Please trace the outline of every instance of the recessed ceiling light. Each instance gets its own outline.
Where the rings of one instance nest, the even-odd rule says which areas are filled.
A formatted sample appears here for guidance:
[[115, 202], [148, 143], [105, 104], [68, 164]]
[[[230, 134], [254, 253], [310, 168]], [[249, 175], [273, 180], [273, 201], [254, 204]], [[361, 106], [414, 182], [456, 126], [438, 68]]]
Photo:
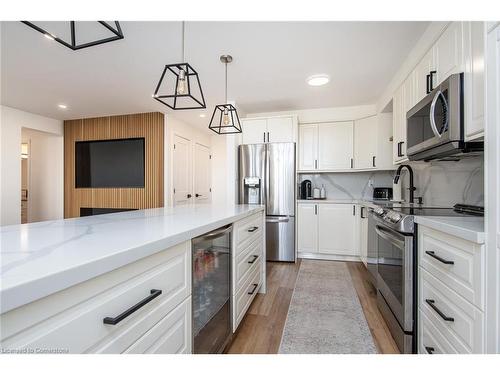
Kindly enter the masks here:
[[200, 114], [199, 117], [204, 118], [206, 117], [206, 114]]
[[311, 86], [320, 86], [324, 85], [328, 83], [330, 79], [328, 75], [324, 74], [319, 74], [321, 75], [314, 75], [307, 78], [307, 83]]
[[67, 109], [67, 105], [63, 104], [58, 104], [58, 107], [61, 109]]

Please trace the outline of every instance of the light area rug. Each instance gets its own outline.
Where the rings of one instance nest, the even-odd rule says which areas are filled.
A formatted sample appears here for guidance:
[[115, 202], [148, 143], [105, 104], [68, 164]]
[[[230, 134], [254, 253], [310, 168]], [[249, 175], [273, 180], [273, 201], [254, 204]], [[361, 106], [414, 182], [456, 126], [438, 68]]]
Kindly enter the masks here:
[[326, 261], [302, 260], [287, 317], [280, 346], [279, 353], [284, 354], [373, 354], [377, 351], [360, 303], [352, 282], [347, 266], [344, 262]]

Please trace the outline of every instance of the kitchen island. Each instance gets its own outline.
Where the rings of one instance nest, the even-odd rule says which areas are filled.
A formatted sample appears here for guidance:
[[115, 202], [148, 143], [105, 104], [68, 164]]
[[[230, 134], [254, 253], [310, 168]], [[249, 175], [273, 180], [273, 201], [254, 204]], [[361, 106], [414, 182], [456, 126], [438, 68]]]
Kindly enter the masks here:
[[[172, 314], [183, 315], [183, 347], [172, 346], [165, 337], [157, 352], [191, 352], [190, 302], [191, 288], [191, 239], [228, 224], [234, 224], [233, 249], [237, 250], [238, 233], [245, 229], [246, 222], [254, 228], [256, 220], [262, 223], [255, 236], [263, 239], [263, 207], [256, 205], [204, 205], [168, 207], [4, 227], [0, 228], [1, 242], [0, 304], [1, 348], [12, 350], [47, 348], [59, 348], [68, 352], [101, 352], [148, 351], [146, 343], [133, 347], [147, 331], [151, 337], [142, 337], [146, 341], [156, 342], [169, 324], [165, 319]], [[115, 316], [143, 299], [151, 291], [158, 289], [160, 284], [163, 290], [158, 298], [116, 326], [103, 324], [103, 317]], [[265, 288], [265, 262], [261, 263], [262, 272], [259, 284], [262, 292]], [[164, 324], [155, 331], [154, 324]], [[172, 318], [177, 325], [181, 320]]]

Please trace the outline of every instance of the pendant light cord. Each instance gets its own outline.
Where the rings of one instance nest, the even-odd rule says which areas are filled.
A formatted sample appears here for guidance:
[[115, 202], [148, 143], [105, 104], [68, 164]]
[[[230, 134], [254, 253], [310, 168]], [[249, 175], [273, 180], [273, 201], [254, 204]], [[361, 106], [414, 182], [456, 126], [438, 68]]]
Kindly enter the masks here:
[[228, 64], [226, 60], [225, 65], [225, 104], [229, 104], [227, 102], [227, 89], [228, 85], [227, 80], [227, 66]]
[[182, 21], [182, 59], [181, 63], [184, 63], [185, 61], [185, 21]]

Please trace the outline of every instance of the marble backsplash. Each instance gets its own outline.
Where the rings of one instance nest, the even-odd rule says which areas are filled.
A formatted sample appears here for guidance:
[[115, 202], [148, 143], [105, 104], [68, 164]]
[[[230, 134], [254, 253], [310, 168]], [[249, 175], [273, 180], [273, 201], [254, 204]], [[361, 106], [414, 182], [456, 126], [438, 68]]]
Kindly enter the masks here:
[[[414, 170], [415, 197], [423, 197], [424, 204], [450, 207], [457, 203], [461, 203], [484, 206], [484, 165], [482, 157], [464, 158], [459, 161], [407, 162]], [[298, 183], [305, 179], [310, 179], [314, 188], [324, 186], [327, 193], [327, 198], [334, 199], [370, 199], [373, 195], [373, 187], [392, 187], [392, 182], [395, 171], [375, 171], [371, 172], [300, 174]], [[409, 175], [405, 168], [400, 181], [403, 199], [408, 200]]]

